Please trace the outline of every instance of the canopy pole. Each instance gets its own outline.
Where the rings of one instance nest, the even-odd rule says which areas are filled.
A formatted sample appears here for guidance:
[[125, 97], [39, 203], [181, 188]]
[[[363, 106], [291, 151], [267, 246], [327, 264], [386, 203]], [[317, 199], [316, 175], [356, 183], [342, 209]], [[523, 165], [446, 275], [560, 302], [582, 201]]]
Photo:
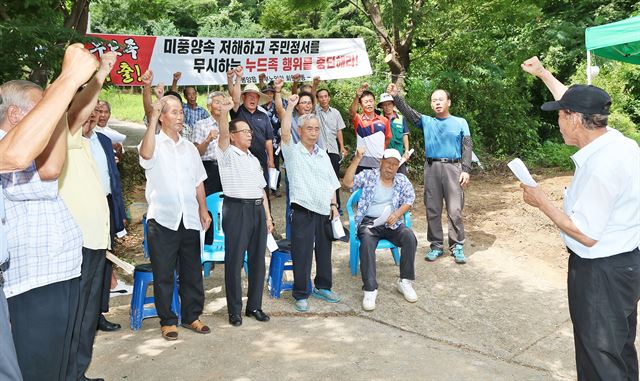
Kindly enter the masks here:
[[587, 50], [587, 84], [590, 85], [591, 85], [592, 80], [591, 73], [591, 55], [589, 50]]

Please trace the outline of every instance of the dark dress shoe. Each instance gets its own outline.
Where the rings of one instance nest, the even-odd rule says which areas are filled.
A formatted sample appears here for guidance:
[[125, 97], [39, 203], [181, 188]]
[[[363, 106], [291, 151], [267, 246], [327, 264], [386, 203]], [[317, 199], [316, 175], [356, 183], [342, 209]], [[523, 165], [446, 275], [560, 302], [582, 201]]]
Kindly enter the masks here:
[[97, 325], [98, 330], [108, 332], [115, 331], [121, 328], [121, 324], [115, 323], [110, 322], [101, 314], [99, 319], [98, 326]]
[[230, 314], [229, 317], [229, 321], [230, 325], [234, 326], [238, 326], [242, 325], [242, 319], [241, 315], [234, 314]]
[[251, 311], [246, 311], [246, 316], [251, 317], [255, 317], [255, 319], [262, 322], [266, 322], [270, 320], [270, 317], [260, 309], [255, 310]]

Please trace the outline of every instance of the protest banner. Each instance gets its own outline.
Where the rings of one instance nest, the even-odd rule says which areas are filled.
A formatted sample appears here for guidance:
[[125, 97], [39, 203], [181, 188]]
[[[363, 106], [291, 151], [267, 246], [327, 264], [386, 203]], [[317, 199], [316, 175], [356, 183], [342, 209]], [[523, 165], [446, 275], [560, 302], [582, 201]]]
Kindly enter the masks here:
[[154, 72], [154, 82], [171, 83], [173, 72], [181, 72], [180, 85], [227, 85], [226, 71], [237, 66], [244, 66], [243, 83], [258, 83], [259, 74], [265, 74], [267, 82], [281, 76], [288, 82], [294, 74], [301, 74], [301, 80], [308, 80], [317, 75], [324, 80], [358, 77], [371, 74], [371, 68], [364, 41], [360, 38], [328, 39], [255, 39], [143, 36], [103, 34], [90, 34], [86, 36], [100, 38], [107, 42], [97, 41], [84, 44], [88, 49], [99, 57], [106, 52], [113, 51], [119, 56], [108, 79], [110, 83], [123, 86], [142, 85], [140, 77], [148, 68]]

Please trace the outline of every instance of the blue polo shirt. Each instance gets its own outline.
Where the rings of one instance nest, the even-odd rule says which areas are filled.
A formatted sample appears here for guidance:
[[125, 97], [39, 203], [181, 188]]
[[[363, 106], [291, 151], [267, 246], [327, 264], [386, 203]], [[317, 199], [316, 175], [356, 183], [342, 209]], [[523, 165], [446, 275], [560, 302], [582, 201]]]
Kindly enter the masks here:
[[462, 152], [462, 139], [466, 136], [470, 136], [470, 133], [467, 121], [463, 118], [454, 116], [450, 116], [443, 119], [422, 115], [417, 127], [422, 129], [425, 142], [425, 154], [427, 158], [436, 158], [461, 159]]

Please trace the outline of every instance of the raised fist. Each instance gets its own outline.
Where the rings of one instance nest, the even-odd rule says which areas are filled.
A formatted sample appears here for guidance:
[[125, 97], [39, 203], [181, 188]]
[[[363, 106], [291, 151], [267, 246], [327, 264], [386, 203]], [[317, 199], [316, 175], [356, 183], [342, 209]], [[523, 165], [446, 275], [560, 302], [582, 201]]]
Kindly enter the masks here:
[[369, 86], [369, 84], [365, 82], [356, 90], [356, 95], [357, 93], [358, 97], [361, 97], [364, 91], [368, 90]]
[[355, 155], [355, 159], [359, 161], [360, 160], [362, 159], [364, 155], [365, 149], [364, 147], [360, 147], [356, 150]]
[[544, 73], [545, 69], [544, 67], [537, 56], [535, 56], [528, 59], [521, 64], [521, 68], [525, 71], [533, 75], [538, 77]]
[[294, 82], [299, 82], [301, 77], [301, 74], [297, 73], [292, 76], [293, 83]]
[[140, 79], [145, 86], [151, 86], [153, 78], [153, 72], [150, 70], [146, 70], [140, 78]]
[[387, 86], [387, 90], [386, 92], [392, 96], [397, 96], [398, 94], [398, 89], [396, 84], [392, 83], [391, 83]]
[[299, 100], [299, 96], [296, 94], [292, 94], [288, 99], [288, 107], [286, 108], [292, 108], [297, 105], [297, 104]]
[[117, 56], [115, 52], [108, 52], [104, 54], [103, 54], [101, 58], [100, 67], [99, 71], [100, 70], [105, 72], [105, 75], [108, 75], [115, 64]]
[[313, 79], [313, 85], [317, 87], [319, 85], [320, 81], [321, 81], [320, 76], [314, 76]]
[[76, 87], [79, 87], [90, 79], [98, 68], [99, 66], [99, 62], [96, 57], [83, 47], [82, 43], [77, 43], [71, 45], [66, 49], [62, 65], [61, 76], [64, 75], [73, 80], [76, 81]]
[[[228, 113], [231, 109], [233, 109], [234, 104], [231, 98], [225, 97], [222, 101], [220, 105], [222, 114]], [[225, 117], [227, 116], [222, 115]]]
[[161, 96], [164, 96], [165, 91], [165, 87], [164, 84], [160, 83], [153, 89], [158, 100], [159, 99], [163, 97]]
[[182, 73], [180, 72], [175, 72], [173, 75], [173, 80], [175, 81], [179, 81], [181, 77]]
[[243, 75], [243, 68], [242, 66], [238, 66], [234, 68], [235, 73], [239, 80]]
[[274, 83], [274, 87], [276, 92], [280, 92], [284, 84], [284, 79], [281, 77], [279, 77], [275, 79]]
[[229, 69], [227, 72], [227, 77], [228, 79], [232, 79], [234, 77], [235, 73], [234, 69]]

